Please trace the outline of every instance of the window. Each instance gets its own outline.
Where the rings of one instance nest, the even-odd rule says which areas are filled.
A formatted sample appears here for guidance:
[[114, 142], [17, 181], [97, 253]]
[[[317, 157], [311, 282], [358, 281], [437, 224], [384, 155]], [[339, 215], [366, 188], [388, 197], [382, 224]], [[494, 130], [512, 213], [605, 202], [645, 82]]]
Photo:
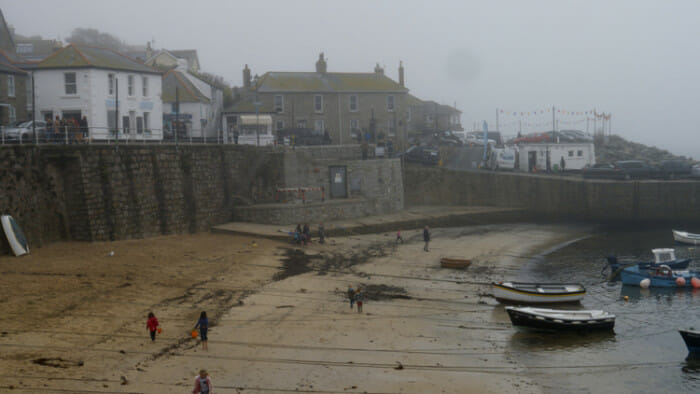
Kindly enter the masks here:
[[351, 112], [355, 112], [358, 111], [358, 96], [356, 95], [350, 95], [349, 98], [349, 109]]
[[323, 112], [323, 96], [321, 95], [314, 95], [314, 108], [315, 112]]
[[393, 95], [389, 95], [388, 97], [387, 95], [387, 111], [394, 111], [395, 107], [394, 97]]
[[144, 112], [143, 115], [143, 119], [144, 127], [146, 131], [146, 133], [150, 133], [150, 113], [148, 112]]
[[276, 123], [276, 130], [280, 130], [284, 129], [284, 120], [277, 120]]
[[568, 151], [568, 155], [569, 157], [573, 157], [574, 156], [574, 152], [575, 151], [572, 150]]
[[360, 123], [358, 119], [354, 119], [350, 120], [350, 128], [352, 132], [356, 131], [360, 129]]
[[275, 95], [274, 98], [274, 111], [278, 113], [280, 113], [284, 111], [284, 99], [282, 95]]
[[74, 73], [64, 73], [64, 78], [65, 94], [68, 95], [77, 95], [76, 74]]
[[142, 134], [144, 129], [143, 118], [144, 117], [136, 117], [136, 128], [137, 134]]
[[12, 123], [16, 122], [16, 110], [14, 106], [13, 105], [9, 105], [9, 122]]
[[324, 120], [320, 119], [319, 120], [315, 120], [315, 125], [314, 129], [317, 131], [322, 132], [324, 131]]
[[433, 116], [431, 115], [426, 115], [426, 122], [431, 123], [433, 122]]
[[389, 119], [387, 122], [388, 137], [389, 136], [395, 136], [395, 128], [393, 119]]
[[583, 155], [583, 151], [582, 150], [578, 150], [577, 152], [577, 156], [580, 157], [584, 156]]
[[410, 107], [407, 110], [407, 116], [406, 120], [410, 122], [411, 120], [412, 111]]
[[306, 120], [302, 119], [297, 121], [297, 127], [300, 128], [306, 128], [307, 122], [306, 124]]
[[133, 96], [134, 94], [134, 79], [133, 75], [129, 75], [128, 78], [128, 96]]
[[114, 74], [110, 73], [109, 75], [108, 73], [108, 94], [110, 95], [114, 95], [114, 88], [115, 78]]
[[148, 78], [145, 76], [143, 76], [142, 79], [142, 95], [143, 97], [147, 97], [149, 92], [148, 91]]
[[128, 116], [124, 116], [122, 117], [122, 121], [123, 133], [125, 134], [129, 134], [130, 132], [130, 117]]
[[15, 97], [15, 82], [14, 75], [8, 75], [8, 97]]

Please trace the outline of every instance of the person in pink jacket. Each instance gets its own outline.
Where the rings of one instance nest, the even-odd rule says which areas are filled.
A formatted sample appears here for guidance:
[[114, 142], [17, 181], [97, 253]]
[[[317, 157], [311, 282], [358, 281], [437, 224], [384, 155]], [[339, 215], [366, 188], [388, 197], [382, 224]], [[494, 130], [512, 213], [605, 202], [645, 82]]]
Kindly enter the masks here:
[[194, 387], [191, 394], [213, 394], [213, 386], [211, 381], [206, 370], [203, 369], [199, 371], [199, 375], [195, 377], [195, 382]]

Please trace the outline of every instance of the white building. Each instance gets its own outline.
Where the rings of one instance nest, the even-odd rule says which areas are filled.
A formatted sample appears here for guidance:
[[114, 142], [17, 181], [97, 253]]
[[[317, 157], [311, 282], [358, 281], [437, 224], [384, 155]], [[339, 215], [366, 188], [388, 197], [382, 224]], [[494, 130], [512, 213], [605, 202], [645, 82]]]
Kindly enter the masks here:
[[161, 140], [163, 136], [161, 90], [161, 72], [109, 49], [71, 44], [48, 57], [38, 64], [34, 73], [37, 111], [42, 118], [79, 119], [86, 115], [89, 128], [89, 138], [94, 139], [147, 140]]
[[[183, 66], [169, 71], [162, 77], [162, 86], [163, 92], [162, 97], [163, 105], [164, 125], [168, 128], [174, 130], [172, 123], [176, 118], [181, 121], [185, 139], [191, 137], [198, 138], [215, 139], [219, 138], [221, 112], [223, 108], [223, 90], [201, 79], [189, 72]], [[179, 103], [179, 112], [176, 108]]]
[[519, 167], [521, 171], [533, 172], [533, 168], [537, 171], [545, 171], [550, 170], [556, 167], [561, 168], [562, 161], [566, 170], [580, 170], [585, 166], [595, 164], [595, 151], [593, 143], [583, 142], [578, 143], [572, 142], [570, 143], [546, 143], [518, 144]]

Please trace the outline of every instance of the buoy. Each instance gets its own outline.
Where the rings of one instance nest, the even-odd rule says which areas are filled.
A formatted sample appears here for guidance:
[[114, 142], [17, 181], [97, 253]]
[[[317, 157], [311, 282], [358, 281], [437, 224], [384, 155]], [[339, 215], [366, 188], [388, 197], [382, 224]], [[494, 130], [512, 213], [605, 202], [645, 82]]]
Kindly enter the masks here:
[[696, 277], [692, 277], [691, 280], [691, 284], [693, 288], [700, 288], [700, 279]]
[[622, 298], [626, 301], [629, 301], [629, 296], [625, 296]]
[[159, 334], [162, 333], [162, 328], [158, 328], [157, 331]]
[[197, 331], [194, 331], [194, 329], [191, 333], [192, 338], [197, 338]]
[[641, 280], [639, 285], [640, 287], [645, 289], [649, 287], [650, 285], [650, 279], [646, 278], [642, 280]]
[[686, 282], [685, 278], [683, 277], [678, 277], [676, 280], [676, 284], [679, 286], [685, 286]]

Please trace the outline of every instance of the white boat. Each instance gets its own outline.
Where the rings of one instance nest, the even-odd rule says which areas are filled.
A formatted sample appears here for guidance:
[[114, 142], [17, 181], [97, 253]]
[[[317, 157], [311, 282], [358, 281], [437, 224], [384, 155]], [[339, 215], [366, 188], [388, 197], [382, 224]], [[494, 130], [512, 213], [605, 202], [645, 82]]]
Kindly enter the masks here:
[[505, 308], [514, 326], [520, 326], [538, 329], [546, 329], [578, 331], [597, 330], [602, 330], [613, 329], [616, 316], [607, 312], [600, 310], [560, 310], [525, 307], [517, 307], [509, 306]]
[[578, 302], [584, 297], [586, 291], [583, 285], [576, 283], [534, 283], [512, 282], [501, 282], [492, 284], [494, 296], [497, 300], [514, 303], [555, 303]]
[[672, 230], [673, 236], [675, 241], [688, 244], [695, 245], [700, 245], [700, 234], [696, 234], [683, 231]]
[[20, 227], [10, 215], [1, 215], [0, 221], [9, 243], [15, 255], [20, 256], [28, 253], [29, 249], [26, 238], [23, 233]]

